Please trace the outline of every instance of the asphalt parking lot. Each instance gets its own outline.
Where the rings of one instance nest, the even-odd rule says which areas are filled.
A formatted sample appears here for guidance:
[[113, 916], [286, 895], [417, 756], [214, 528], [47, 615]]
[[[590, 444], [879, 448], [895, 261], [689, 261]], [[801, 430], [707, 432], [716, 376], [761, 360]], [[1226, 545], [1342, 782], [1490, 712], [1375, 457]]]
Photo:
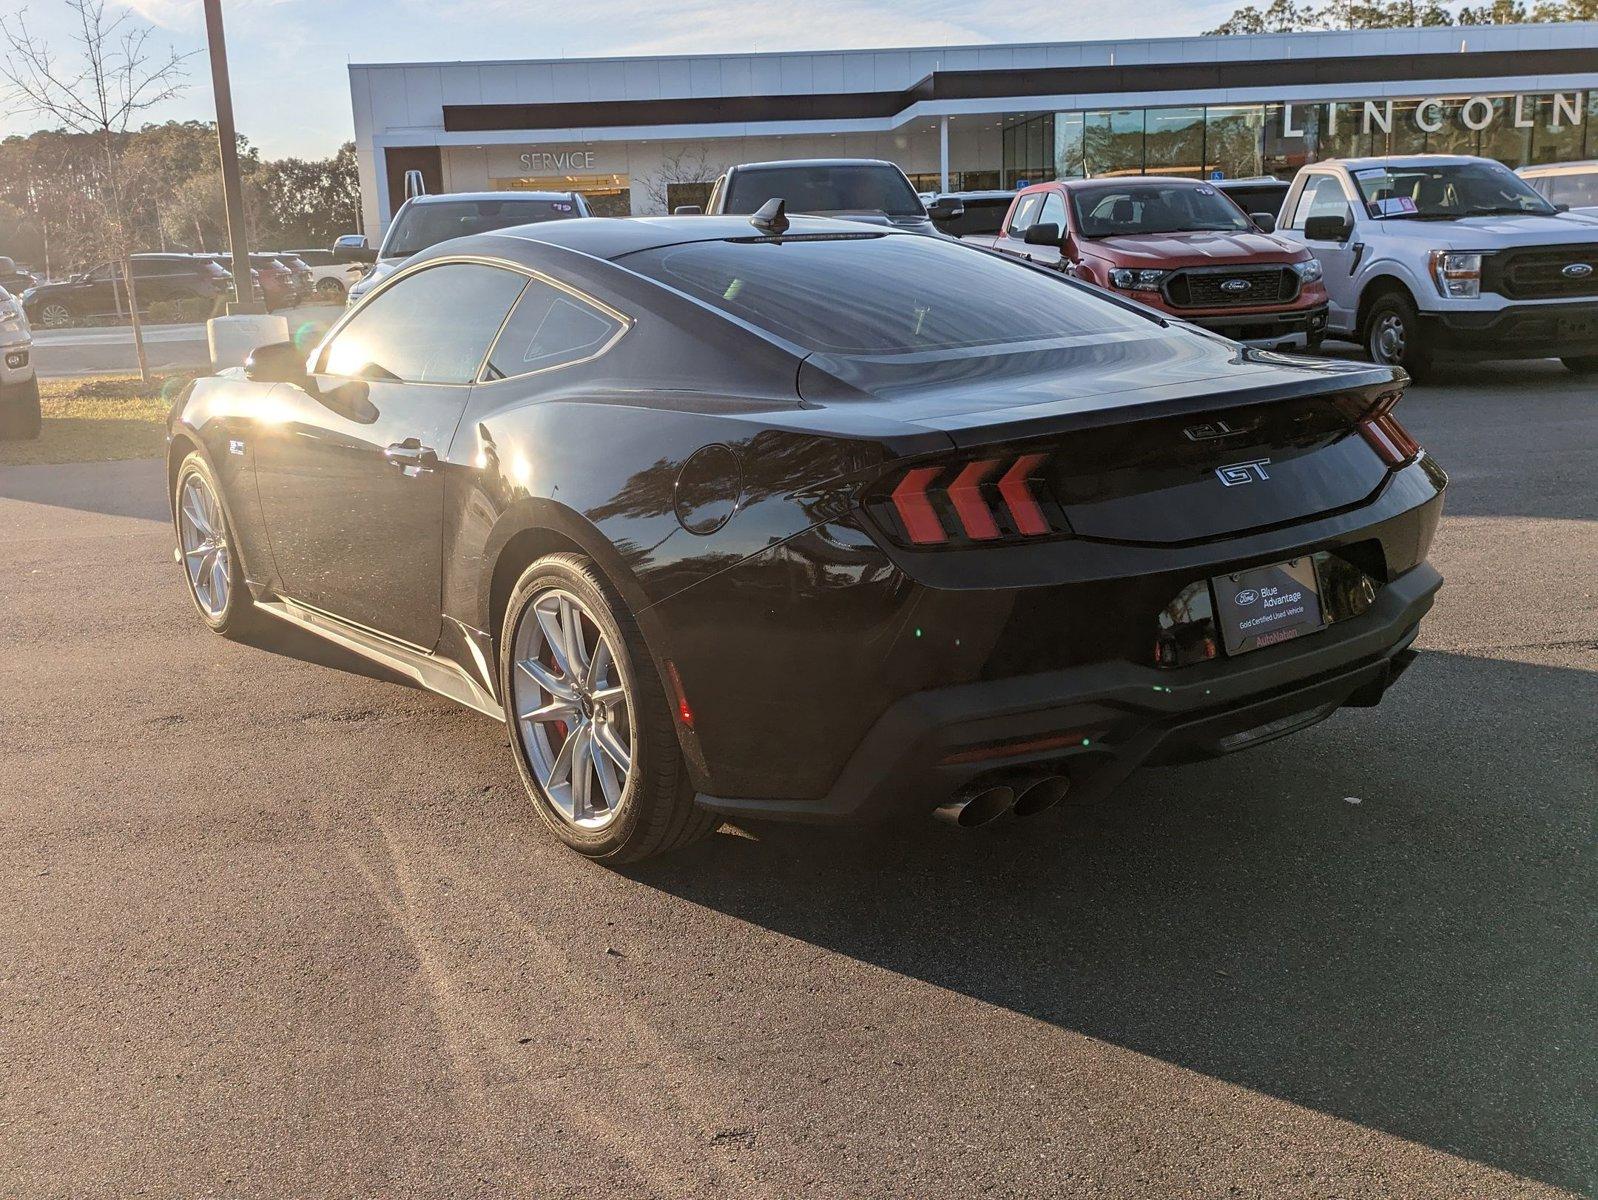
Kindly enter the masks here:
[[1144, 771], [1108, 805], [967, 834], [923, 824], [865, 837], [778, 827], [732, 828], [677, 857], [618, 873], [575, 858], [537, 830], [496, 725], [309, 643], [242, 646], [210, 636], [191, 611], [171, 554], [158, 463], [0, 469], [0, 1081], [0, 1196], [590, 1197], [1545, 1196], [1598, 1189], [1594, 825], [1598, 738], [1598, 388], [1548, 364], [1475, 367], [1410, 395], [1401, 415], [1454, 476], [1434, 558], [1449, 581], [1419, 640], [1426, 652], [1384, 703], [1218, 763]]

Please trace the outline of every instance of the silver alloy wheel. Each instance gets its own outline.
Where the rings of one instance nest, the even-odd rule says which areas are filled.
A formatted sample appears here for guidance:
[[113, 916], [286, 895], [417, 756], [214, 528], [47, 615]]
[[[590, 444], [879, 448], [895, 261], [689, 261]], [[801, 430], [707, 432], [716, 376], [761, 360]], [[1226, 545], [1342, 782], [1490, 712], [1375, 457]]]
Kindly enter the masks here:
[[558, 812], [571, 824], [587, 830], [603, 829], [615, 819], [632, 771], [631, 702], [609, 641], [581, 599], [567, 591], [553, 588], [540, 593], [523, 613], [515, 636], [512, 696], [519, 737], [538, 784]]
[[178, 514], [180, 545], [186, 570], [197, 601], [211, 619], [220, 619], [226, 611], [229, 594], [230, 553], [226, 537], [226, 528], [219, 503], [203, 476], [193, 472], [185, 478], [180, 491]]
[[60, 327], [70, 322], [72, 318], [71, 310], [61, 303], [45, 303], [40, 310], [40, 324], [45, 327]]
[[1373, 360], [1384, 365], [1401, 365], [1407, 347], [1406, 326], [1401, 316], [1393, 311], [1382, 314], [1373, 327], [1370, 336], [1370, 350]]

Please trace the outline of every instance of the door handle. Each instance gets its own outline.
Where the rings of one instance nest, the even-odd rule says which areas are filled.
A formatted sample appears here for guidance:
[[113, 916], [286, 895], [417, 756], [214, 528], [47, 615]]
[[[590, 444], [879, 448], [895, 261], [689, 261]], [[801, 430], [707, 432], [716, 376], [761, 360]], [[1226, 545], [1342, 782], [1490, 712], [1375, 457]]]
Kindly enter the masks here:
[[438, 464], [438, 456], [433, 448], [422, 446], [418, 438], [413, 437], [389, 445], [384, 451], [384, 456], [387, 461], [399, 468], [402, 474], [411, 477], [434, 471]]

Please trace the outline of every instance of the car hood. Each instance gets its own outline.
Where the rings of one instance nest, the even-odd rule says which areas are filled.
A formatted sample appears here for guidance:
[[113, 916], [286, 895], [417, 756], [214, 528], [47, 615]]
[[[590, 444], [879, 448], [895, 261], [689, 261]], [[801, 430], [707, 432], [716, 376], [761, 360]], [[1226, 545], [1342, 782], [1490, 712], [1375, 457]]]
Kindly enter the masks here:
[[351, 295], [363, 294], [377, 283], [395, 273], [407, 260], [406, 258], [379, 259], [366, 274], [349, 288]]
[[1431, 243], [1439, 248], [1485, 251], [1517, 247], [1593, 242], [1598, 235], [1598, 222], [1587, 216], [1565, 213], [1556, 215], [1491, 215], [1448, 221], [1389, 218], [1369, 223], [1380, 236], [1410, 238]]
[[1256, 262], [1281, 263], [1302, 257], [1302, 248], [1262, 232], [1231, 232], [1195, 231], [1191, 232], [1125, 235], [1081, 240], [1082, 252], [1109, 260], [1118, 266], [1163, 267], [1214, 265], [1243, 265]]

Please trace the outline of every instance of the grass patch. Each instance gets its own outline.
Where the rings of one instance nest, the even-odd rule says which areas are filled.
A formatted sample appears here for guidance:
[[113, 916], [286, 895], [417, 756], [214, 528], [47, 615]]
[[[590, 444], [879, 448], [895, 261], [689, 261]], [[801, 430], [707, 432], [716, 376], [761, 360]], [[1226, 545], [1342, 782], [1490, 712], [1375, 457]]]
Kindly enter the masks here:
[[161, 457], [165, 450], [165, 419], [180, 388], [201, 372], [169, 372], [152, 376], [151, 384], [143, 384], [136, 374], [88, 378], [40, 380], [42, 435], [34, 441], [0, 441], [0, 465], [48, 464]]

